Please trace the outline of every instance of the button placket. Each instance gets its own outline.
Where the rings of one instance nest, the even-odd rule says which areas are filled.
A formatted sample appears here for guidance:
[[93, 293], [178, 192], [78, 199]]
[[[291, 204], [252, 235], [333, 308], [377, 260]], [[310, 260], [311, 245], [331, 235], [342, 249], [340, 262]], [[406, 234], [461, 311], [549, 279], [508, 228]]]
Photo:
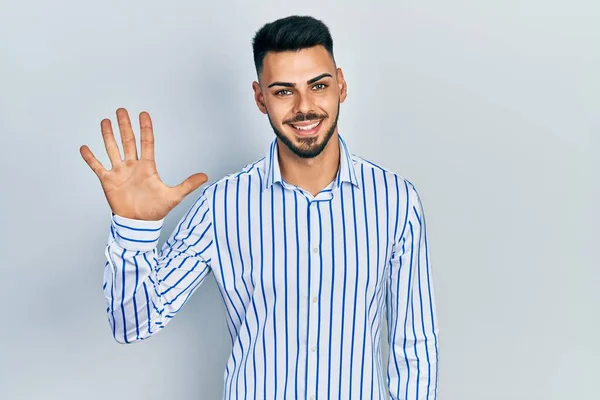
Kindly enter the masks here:
[[310, 205], [310, 211], [311, 215], [310, 224], [312, 254], [311, 255], [311, 272], [310, 281], [311, 279], [310, 291], [308, 295], [310, 311], [310, 327], [308, 339], [308, 352], [307, 356], [309, 359], [308, 367], [309, 381], [307, 389], [311, 400], [315, 398], [316, 380], [317, 351], [318, 303], [318, 278], [320, 261], [319, 234], [318, 212], [317, 210], [318, 202], [314, 201]]

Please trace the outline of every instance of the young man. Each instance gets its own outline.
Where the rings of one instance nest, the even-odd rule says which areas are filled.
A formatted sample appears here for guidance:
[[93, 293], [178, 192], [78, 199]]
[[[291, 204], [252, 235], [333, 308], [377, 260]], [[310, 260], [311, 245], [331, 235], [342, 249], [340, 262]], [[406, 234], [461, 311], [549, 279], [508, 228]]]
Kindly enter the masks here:
[[[164, 328], [212, 271], [224, 302], [232, 349], [224, 376], [224, 399], [386, 399], [436, 399], [437, 391], [438, 330], [423, 207], [413, 184], [398, 175], [352, 154], [336, 128], [340, 105], [348, 95], [342, 70], [335, 65], [331, 33], [322, 22], [310, 17], [291, 16], [265, 25], [255, 35], [253, 45], [258, 81], [253, 83], [254, 98], [260, 111], [267, 115], [276, 137], [263, 158], [205, 188], [159, 252], [157, 245], [165, 216], [186, 196], [208, 180], [204, 173], [192, 175], [178, 186], [168, 187], [160, 180], [155, 166], [152, 124], [148, 113], [140, 113], [141, 149], [139, 160], [129, 117], [124, 109], [116, 110], [124, 152], [122, 160], [108, 119], [100, 124], [112, 169], [105, 170], [85, 145], [80, 153], [99, 178], [113, 213], [106, 258], [104, 290], [113, 337], [122, 344], [144, 340]], [[383, 375], [381, 352], [381, 325], [384, 315], [388, 320], [390, 351], [387, 380]]]

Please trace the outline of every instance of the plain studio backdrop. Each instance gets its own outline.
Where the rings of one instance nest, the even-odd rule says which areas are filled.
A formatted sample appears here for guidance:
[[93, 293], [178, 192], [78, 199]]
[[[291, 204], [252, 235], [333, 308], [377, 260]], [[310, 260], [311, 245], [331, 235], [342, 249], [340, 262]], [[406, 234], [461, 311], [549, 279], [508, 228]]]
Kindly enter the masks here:
[[[341, 110], [339, 126], [352, 151], [400, 174], [414, 183], [422, 196], [427, 219], [440, 329], [440, 398], [445, 400], [530, 399], [599, 399], [600, 311], [598, 236], [600, 101], [600, 4], [593, 1], [476, 1], [300, 2], [162, 1], [0, 1], [1, 262], [0, 399], [175, 399], [219, 399], [222, 394], [223, 372], [230, 349], [223, 304], [211, 276], [164, 331], [139, 344], [119, 345], [113, 340], [105, 312], [102, 284], [105, 244], [109, 234], [110, 212], [98, 180], [79, 155], [79, 146], [87, 143], [107, 168], [109, 164], [100, 133], [100, 119], [108, 117], [116, 122], [115, 109], [128, 108], [138, 135], [137, 115], [149, 110], [155, 125], [157, 166], [165, 183], [175, 185], [194, 172], [206, 172], [212, 182], [263, 156], [274, 135], [265, 116], [256, 109], [250, 84], [255, 78], [250, 38], [265, 23], [290, 14], [311, 15], [323, 20], [332, 29], [335, 56], [348, 81], [349, 95]], [[167, 217], [160, 246], [199, 193], [194, 192]]]

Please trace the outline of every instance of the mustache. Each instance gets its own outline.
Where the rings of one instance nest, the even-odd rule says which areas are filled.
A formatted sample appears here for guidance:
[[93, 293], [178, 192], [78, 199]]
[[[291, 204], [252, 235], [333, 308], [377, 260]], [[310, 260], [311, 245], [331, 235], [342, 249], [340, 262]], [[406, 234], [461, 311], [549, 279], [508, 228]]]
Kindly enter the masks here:
[[287, 120], [282, 123], [286, 124], [290, 124], [296, 122], [301, 122], [306, 121], [317, 120], [326, 119], [327, 115], [325, 114], [309, 113], [305, 114], [297, 114], [294, 118]]

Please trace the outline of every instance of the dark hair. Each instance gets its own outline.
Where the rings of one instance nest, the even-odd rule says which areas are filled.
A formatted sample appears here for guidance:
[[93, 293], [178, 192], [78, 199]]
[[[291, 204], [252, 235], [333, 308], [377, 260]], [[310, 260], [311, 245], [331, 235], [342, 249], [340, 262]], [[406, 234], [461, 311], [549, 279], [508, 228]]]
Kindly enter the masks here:
[[261, 29], [256, 32], [253, 41], [253, 47], [254, 61], [257, 73], [259, 76], [262, 69], [263, 60], [268, 52], [278, 52], [299, 50], [320, 45], [324, 46], [331, 56], [335, 63], [333, 52], [333, 41], [328, 27], [321, 21], [309, 16], [295, 16], [285, 17], [264, 25]]

